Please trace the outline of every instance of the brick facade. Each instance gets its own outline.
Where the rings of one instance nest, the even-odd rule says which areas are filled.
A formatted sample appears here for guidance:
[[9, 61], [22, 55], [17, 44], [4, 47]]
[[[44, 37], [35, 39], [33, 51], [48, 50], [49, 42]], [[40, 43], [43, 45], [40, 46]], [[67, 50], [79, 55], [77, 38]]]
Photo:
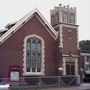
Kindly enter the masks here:
[[9, 38], [2, 44], [0, 46], [0, 60], [2, 63], [1, 65], [0, 63], [0, 67], [2, 67], [0, 71], [1, 75], [0, 73], [0, 76], [4, 78], [8, 78], [9, 76], [9, 67], [11, 66], [15, 66], [15, 65], [20, 67], [20, 77], [24, 76], [23, 75], [23, 59], [24, 57], [23, 58], [24, 51], [23, 53], [24, 45], [24, 40], [27, 35], [31, 35], [34, 34], [39, 36], [43, 38], [45, 43], [45, 58], [44, 56], [45, 60], [45, 75], [57, 75], [56, 69], [57, 57], [56, 59], [57, 55], [56, 57], [57, 53], [57, 46], [56, 42], [47, 31], [45, 28], [38, 19], [35, 16], [31, 19], [25, 24], [14, 34]]
[[[32, 35], [35, 35], [41, 37], [44, 41], [44, 76], [52, 76], [65, 75], [79, 75], [80, 71], [79, 63], [79, 56], [78, 37], [78, 26], [75, 21], [76, 19], [76, 10], [72, 10], [68, 8], [66, 9], [64, 6], [63, 10], [70, 10], [68, 16], [69, 17], [67, 21], [67, 22], [62, 19], [63, 18], [63, 14], [59, 13], [59, 10], [62, 12], [62, 6], [60, 9], [55, 9], [51, 11], [51, 22], [52, 26], [48, 24], [46, 20], [43, 17], [37, 10], [35, 11], [33, 11], [32, 15], [31, 13], [27, 15], [22, 19], [19, 21], [10, 29], [3, 35], [0, 38], [0, 62], [4, 62], [2, 63], [0, 63], [0, 68], [1, 66], [0, 73], [0, 77], [5, 78], [10, 78], [10, 71], [19, 71], [21, 77], [25, 76], [24, 73], [24, 43], [25, 37]], [[74, 22], [71, 22], [69, 18], [72, 12], [74, 15]], [[68, 70], [67, 69], [68, 66], [70, 69]], [[70, 73], [68, 74], [68, 72], [67, 71], [70, 71]], [[73, 70], [71, 70], [71, 68], [72, 66]], [[36, 75], [39, 76], [41, 75]], [[58, 12], [56, 12], [57, 10]]]

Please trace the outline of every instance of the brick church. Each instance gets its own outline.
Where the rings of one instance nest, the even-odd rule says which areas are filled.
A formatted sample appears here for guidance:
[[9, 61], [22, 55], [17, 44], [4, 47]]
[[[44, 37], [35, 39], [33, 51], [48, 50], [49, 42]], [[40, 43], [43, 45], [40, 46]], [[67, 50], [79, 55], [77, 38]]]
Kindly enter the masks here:
[[6, 25], [5, 30], [0, 32], [0, 76], [2, 78], [10, 78], [10, 80], [18, 81], [20, 77], [31, 76], [53, 76], [72, 75], [80, 75], [79, 54], [80, 56], [79, 50], [78, 31], [78, 26], [76, 23], [76, 8], [74, 8], [67, 6], [62, 6], [60, 3], [59, 6], [55, 7], [53, 8], [55, 9], [50, 10], [51, 22], [51, 24], [50, 25], [47, 21], [37, 9], [36, 9], [31, 12], [27, 14], [22, 18], [18, 21], [13, 23], [10, 23]]

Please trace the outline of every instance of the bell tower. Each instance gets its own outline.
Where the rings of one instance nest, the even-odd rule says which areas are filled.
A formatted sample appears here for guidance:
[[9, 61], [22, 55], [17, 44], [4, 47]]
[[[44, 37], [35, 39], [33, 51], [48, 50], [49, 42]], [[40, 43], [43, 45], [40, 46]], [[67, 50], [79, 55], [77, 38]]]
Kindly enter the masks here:
[[72, 8], [74, 7], [69, 7], [69, 5], [65, 6], [62, 6], [62, 4], [58, 4], [60, 5], [56, 7], [53, 8], [55, 9], [50, 10], [51, 22], [51, 24], [58, 33], [58, 40], [59, 44], [58, 45], [60, 53], [63, 53], [59, 55], [62, 55], [62, 59], [61, 57], [59, 61], [60, 63], [60, 64], [58, 68], [62, 68], [62, 75], [78, 75], [78, 72], [79, 68], [78, 70], [79, 65], [78, 67], [79, 56], [78, 52], [79, 48], [78, 33], [78, 25], [76, 23], [76, 7]]

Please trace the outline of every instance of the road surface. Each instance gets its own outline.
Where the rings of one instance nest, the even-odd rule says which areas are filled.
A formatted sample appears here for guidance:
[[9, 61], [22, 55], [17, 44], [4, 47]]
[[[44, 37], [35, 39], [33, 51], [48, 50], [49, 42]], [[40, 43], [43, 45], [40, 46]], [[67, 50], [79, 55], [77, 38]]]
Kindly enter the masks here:
[[39, 90], [90, 90], [90, 83], [84, 83], [79, 86], [67, 87], [52, 87], [41, 89], [36, 89]]

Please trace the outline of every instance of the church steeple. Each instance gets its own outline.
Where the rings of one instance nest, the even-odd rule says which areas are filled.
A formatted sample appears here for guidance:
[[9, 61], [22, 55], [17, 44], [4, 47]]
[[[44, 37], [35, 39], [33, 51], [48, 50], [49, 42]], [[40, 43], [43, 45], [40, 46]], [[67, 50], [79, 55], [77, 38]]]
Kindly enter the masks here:
[[[58, 39], [59, 55], [59, 68], [62, 68], [63, 72], [62, 71], [62, 75], [78, 75], [78, 65], [77, 63], [79, 62], [77, 57], [79, 57], [78, 51], [79, 47], [78, 34], [78, 25], [76, 25], [76, 8], [74, 7], [75, 8], [68, 6], [70, 5], [64, 6], [61, 5], [63, 4], [59, 4], [59, 6], [55, 7], [50, 11], [51, 17], [51, 24], [58, 33]], [[60, 57], [61, 56], [63, 57]]]

